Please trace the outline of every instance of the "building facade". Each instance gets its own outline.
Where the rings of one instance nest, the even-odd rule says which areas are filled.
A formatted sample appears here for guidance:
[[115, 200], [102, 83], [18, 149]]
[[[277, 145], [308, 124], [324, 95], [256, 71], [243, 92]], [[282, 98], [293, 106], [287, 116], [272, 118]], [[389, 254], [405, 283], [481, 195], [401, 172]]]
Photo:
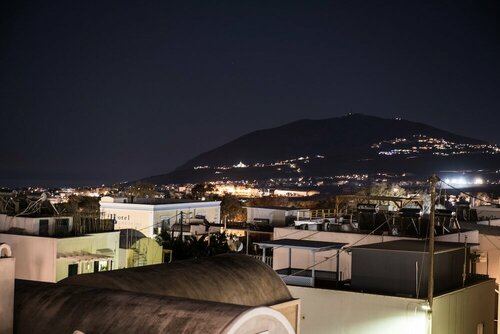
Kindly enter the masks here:
[[0, 214], [0, 232], [9, 232], [20, 234], [46, 236], [64, 236], [69, 234], [73, 229], [73, 217], [69, 216], [11, 216], [4, 214]]
[[292, 225], [295, 220], [304, 219], [310, 218], [310, 209], [305, 209], [286, 207], [269, 207], [245, 207], [247, 214], [247, 223], [263, 224], [275, 227], [282, 227], [288, 225]]
[[[414, 237], [394, 236], [382, 234], [373, 234], [367, 235], [363, 233], [303, 230], [292, 228], [275, 228], [273, 240], [284, 239], [309, 240], [331, 242], [347, 243], [347, 247], [354, 245], [362, 245], [406, 239], [417, 239]], [[479, 233], [476, 229], [459, 233], [454, 233], [436, 236], [436, 241], [459, 242], [465, 243], [466, 239], [469, 244], [479, 243]], [[295, 248], [292, 253], [292, 264], [300, 268], [306, 268], [313, 265], [312, 259], [309, 252]], [[340, 275], [343, 280], [351, 277], [352, 261], [352, 255], [348, 252], [342, 252], [340, 255]], [[276, 269], [284, 267], [288, 262], [288, 250], [282, 248], [274, 249], [273, 268]], [[321, 255], [332, 259], [324, 262], [316, 266], [317, 270], [334, 271], [337, 263], [335, 255], [335, 251], [328, 251]]]
[[147, 237], [153, 237], [159, 233], [162, 226], [166, 224], [170, 227], [178, 223], [188, 224], [198, 222], [207, 222], [210, 224], [220, 224], [220, 201], [208, 201], [192, 202], [169, 200], [162, 201], [146, 200], [135, 200], [131, 202], [126, 198], [103, 197], [100, 202], [100, 207], [101, 217], [107, 219], [115, 219], [115, 229], [134, 229], [139, 231]]
[[16, 257], [15, 278], [19, 279], [48, 282], [56, 282], [73, 275], [117, 269], [119, 261], [119, 231], [114, 232], [105, 232], [79, 236], [62, 238], [0, 233], [0, 243], [8, 243]]

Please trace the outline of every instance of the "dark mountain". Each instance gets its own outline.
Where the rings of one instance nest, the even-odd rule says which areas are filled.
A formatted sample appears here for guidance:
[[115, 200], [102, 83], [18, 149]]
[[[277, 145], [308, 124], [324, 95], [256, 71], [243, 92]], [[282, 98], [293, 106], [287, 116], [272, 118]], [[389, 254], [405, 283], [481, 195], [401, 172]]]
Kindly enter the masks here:
[[[192, 159], [170, 173], [147, 178], [146, 181], [157, 183], [196, 182], [223, 179], [263, 179], [283, 177], [314, 176], [332, 176], [341, 173], [372, 173], [381, 172], [427, 174], [432, 171], [489, 168], [500, 167], [500, 156], [496, 146], [482, 141], [457, 135], [425, 124], [397, 119], [388, 119], [358, 114], [351, 114], [346, 116], [321, 120], [300, 120], [279, 127], [252, 132]], [[247, 168], [233, 168], [241, 162]]]

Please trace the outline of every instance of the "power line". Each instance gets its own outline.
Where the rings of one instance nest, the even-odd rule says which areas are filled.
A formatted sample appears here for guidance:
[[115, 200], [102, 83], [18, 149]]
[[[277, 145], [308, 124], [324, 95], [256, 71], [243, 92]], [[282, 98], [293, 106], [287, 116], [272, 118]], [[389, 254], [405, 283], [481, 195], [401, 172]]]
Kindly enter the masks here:
[[297, 275], [298, 274], [309, 270], [315, 267], [316, 266], [336, 257], [342, 253], [348, 250], [366, 238], [374, 233], [389, 221], [386, 220], [369, 233], [365, 235], [361, 238], [349, 246], [345, 248], [342, 248], [339, 252], [334, 254], [334, 255], [327, 257], [323, 260], [316, 263], [299, 271], [293, 273], [283, 277], [284, 278]]
[[[283, 277], [284, 278], [297, 275], [298, 274], [306, 271], [311, 269], [320, 264], [321, 264], [338, 256], [342, 253], [349, 250], [354, 246], [374, 233], [384, 225], [389, 222], [387, 218], [386, 218], [384, 222], [383, 222], [373, 230], [369, 233], [365, 235], [364, 236], [347, 247], [343, 248], [337, 253], [331, 256], [327, 257], [323, 260], [312, 265], [306, 268], [288, 275]], [[411, 197], [407, 199], [410, 201], [414, 199], [420, 195], [416, 194]], [[275, 248], [276, 249], [283, 247], [284, 246], [280, 246]], [[301, 240], [303, 239], [299, 239], [297, 240]], [[317, 233], [320, 232], [319, 230]]]

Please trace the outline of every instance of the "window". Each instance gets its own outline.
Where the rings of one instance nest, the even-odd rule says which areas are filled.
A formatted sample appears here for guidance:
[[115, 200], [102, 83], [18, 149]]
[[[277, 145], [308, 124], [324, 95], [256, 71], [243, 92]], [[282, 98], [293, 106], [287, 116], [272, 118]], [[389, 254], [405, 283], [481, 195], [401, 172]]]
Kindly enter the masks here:
[[42, 236], [49, 236], [49, 220], [47, 219], [41, 219], [39, 222], [39, 235]]
[[55, 232], [56, 235], [65, 235], [69, 234], [69, 220], [68, 218], [64, 218], [62, 219], [56, 219], [56, 223]]

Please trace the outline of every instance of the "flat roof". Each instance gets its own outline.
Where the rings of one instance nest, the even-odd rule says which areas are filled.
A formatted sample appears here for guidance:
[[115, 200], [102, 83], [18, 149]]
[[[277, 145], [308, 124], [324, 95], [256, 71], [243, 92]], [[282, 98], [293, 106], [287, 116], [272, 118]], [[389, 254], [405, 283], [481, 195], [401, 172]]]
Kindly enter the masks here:
[[[393, 241], [369, 244], [357, 246], [352, 247], [351, 249], [365, 249], [382, 250], [399, 251], [416, 252], [420, 252], [427, 253], [429, 249], [429, 243], [421, 240], [397, 240]], [[441, 253], [459, 249], [464, 249], [465, 243], [436, 241], [435, 243], [434, 250], [435, 253]], [[468, 247], [472, 246], [476, 246], [479, 244], [473, 243], [467, 243]]]
[[304, 208], [292, 207], [274, 206], [243, 206], [244, 208], [248, 208], [267, 209], [277, 210], [290, 211], [308, 211], [311, 209]]
[[336, 249], [340, 249], [348, 243], [329, 242], [310, 240], [284, 239], [278, 239], [264, 242], [260, 242], [254, 243], [263, 248], [267, 248], [280, 247], [284, 248], [305, 249], [318, 252]]
[[71, 218], [74, 216], [70, 215], [58, 215], [54, 213], [50, 214], [51, 213], [35, 213], [29, 214], [15, 215], [11, 215], [4, 213], [0, 213], [0, 215], [4, 215], [8, 217], [12, 217], [29, 218], [57, 218], [55, 219], [64, 218]]
[[187, 199], [159, 198], [134, 198], [132, 202], [128, 202], [126, 203], [133, 204], [174, 204], [191, 203], [212, 202], [210, 201], [191, 200]]
[[99, 203], [101, 208], [112, 209], [119, 209], [123, 210], [128, 209], [132, 210], [155, 211], [171, 210], [176, 209], [199, 208], [209, 208], [220, 207], [221, 201], [171, 201], [149, 202], [135, 201], [131, 203], [129, 202], [124, 203], [122, 202], [118, 202], [100, 201]]

